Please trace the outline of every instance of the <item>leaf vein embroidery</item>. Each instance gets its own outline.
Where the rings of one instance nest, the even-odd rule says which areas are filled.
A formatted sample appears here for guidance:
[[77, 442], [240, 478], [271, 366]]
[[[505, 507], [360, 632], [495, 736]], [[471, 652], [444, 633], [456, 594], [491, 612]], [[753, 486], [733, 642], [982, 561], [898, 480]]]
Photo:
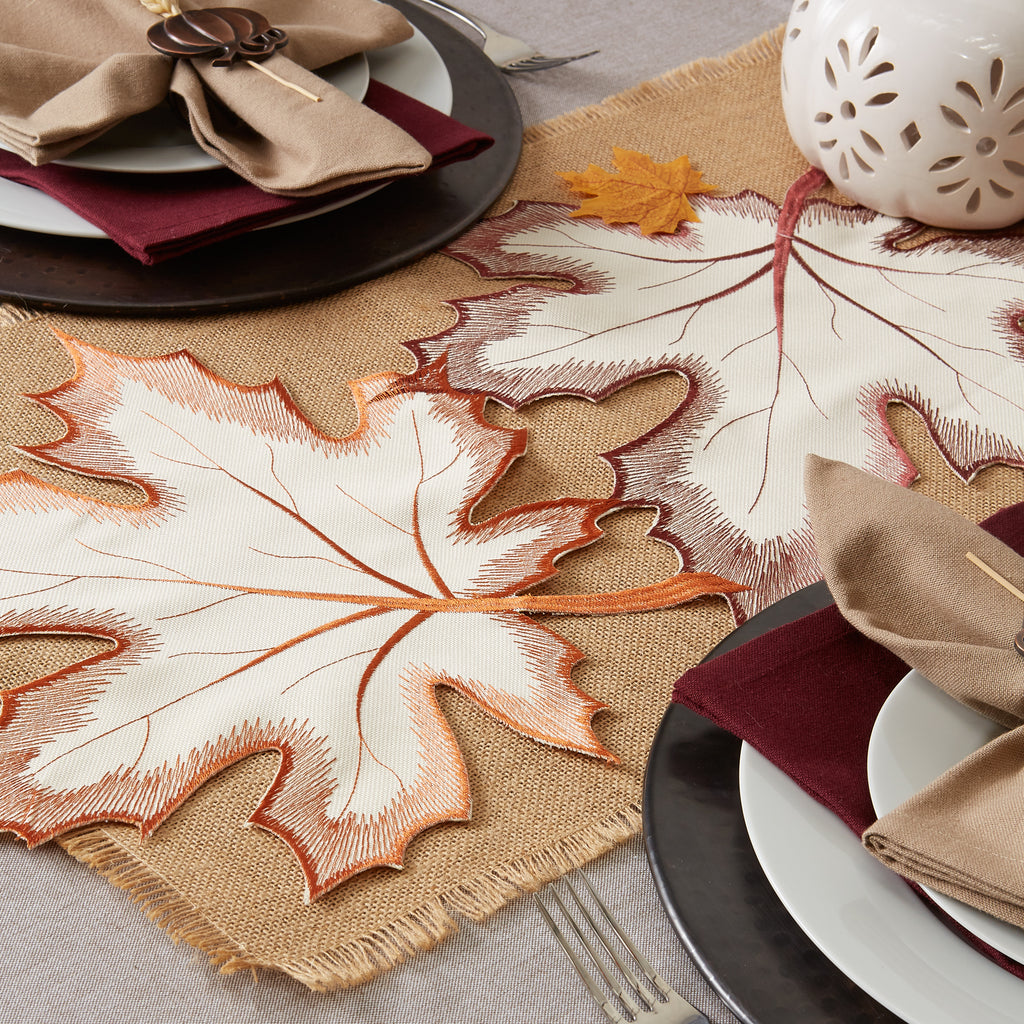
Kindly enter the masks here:
[[[83, 578], [79, 576], [69, 576], [67, 577], [62, 577], [59, 582], [46, 586], [23, 592], [3, 595], [2, 600], [11, 601], [22, 598], [35, 596], [57, 590], [72, 583], [77, 582]], [[20, 570], [3, 570], [5, 571], [25, 575], [58, 575], [55, 574], [28, 572]]]
[[411, 537], [413, 531], [400, 525], [382, 514], [357, 498], [346, 490], [339, 484], [335, 484], [336, 490], [346, 498], [366, 512], [388, 527]]
[[[107, 551], [89, 544], [77, 537], [75, 543], [93, 553], [119, 561], [133, 562], [158, 568], [181, 577], [180, 582], [195, 584], [199, 582], [185, 573], [172, 567], [153, 560], [118, 552]], [[122, 579], [126, 581], [141, 582], [148, 581], [144, 578], [121, 575], [112, 575], [89, 574], [81, 577], [92, 579]]]
[[373, 676], [381, 664], [394, 648], [420, 625], [430, 617], [431, 613], [423, 612], [414, 616], [396, 630], [379, 648], [362, 674], [356, 697], [356, 719], [359, 744], [356, 767], [351, 791], [341, 812], [343, 815], [354, 797], [362, 767], [363, 751], [396, 778], [401, 788], [405, 788], [404, 781], [386, 764], [378, 759], [368, 745], [362, 725], [362, 710], [365, 693]]
[[43, 771], [58, 761], [91, 744], [97, 742], [156, 714], [167, 710], [246, 671], [267, 660], [305, 641], [352, 622], [382, 613], [383, 609], [371, 608], [346, 617], [327, 623], [298, 635], [268, 650], [261, 652], [260, 656], [225, 674], [152, 709], [147, 713], [125, 721], [61, 753], [42, 765], [37, 771]]
[[808, 377], [788, 352], [784, 352], [783, 356], [787, 363], [791, 366], [803, 385], [806, 396], [813, 406], [823, 419], [828, 419], [828, 415], [824, 408], [821, 406], [814, 395], [812, 386]]
[[159, 622], [164, 621], [169, 621], [206, 611], [210, 609], [245, 596], [251, 596], [243, 592], [237, 592], [226, 596], [217, 600], [211, 601], [205, 604], [167, 615], [155, 617], [155, 621]]
[[146, 732], [138, 754], [134, 763], [130, 766], [125, 774], [130, 774], [136, 770], [144, 755], [149, 743], [151, 732], [151, 719], [149, 715], [145, 715]]
[[352, 652], [330, 662], [315, 667], [308, 672], [294, 680], [281, 690], [281, 695], [287, 692], [304, 681], [321, 672], [350, 660], [366, 656], [372, 653], [375, 648], [369, 648], [363, 650]]
[[272, 477], [278, 484], [291, 502], [292, 509], [297, 515], [299, 511], [297, 502], [294, 496], [290, 490], [284, 483], [279, 476], [276, 469], [276, 453], [273, 447], [268, 442], [265, 446], [269, 454], [270, 466], [270, 473]]
[[234, 474], [168, 424], [159, 420], [151, 414], [145, 413], [152, 419], [202, 456], [215, 468], [233, 482], [286, 515], [364, 573], [378, 580], [414, 596], [427, 596], [420, 592], [374, 569], [332, 539], [296, 510], [290, 508], [255, 485], [250, 483]]
[[423, 539], [419, 515], [419, 505], [421, 489], [426, 480], [438, 478], [456, 463], [456, 456], [442, 469], [429, 478], [426, 477], [423, 447], [419, 424], [414, 410], [411, 415], [411, 419], [420, 467], [419, 477], [413, 490], [412, 503], [412, 532], [418, 556], [429, 576], [444, 598], [453, 598], [454, 594], [449, 588], [429, 555]]
[[815, 273], [802, 259], [798, 254], [794, 253], [793, 257], [806, 271], [811, 277], [820, 282], [821, 286], [856, 309], [892, 329], [922, 349], [938, 363], [953, 374], [960, 394], [971, 409], [979, 411], [977, 405], [968, 395], [964, 387], [964, 380], [968, 381], [979, 389], [1007, 402], [1015, 409], [1024, 410], [1024, 406], [1002, 395], [998, 391], [955, 367], [934, 348], [926, 343], [912, 331], [845, 294]]
[[772, 336], [776, 333], [773, 327], [756, 336], [747, 339], [726, 350], [723, 354], [723, 362], [726, 360], [739, 353], [750, 345], [754, 345]]

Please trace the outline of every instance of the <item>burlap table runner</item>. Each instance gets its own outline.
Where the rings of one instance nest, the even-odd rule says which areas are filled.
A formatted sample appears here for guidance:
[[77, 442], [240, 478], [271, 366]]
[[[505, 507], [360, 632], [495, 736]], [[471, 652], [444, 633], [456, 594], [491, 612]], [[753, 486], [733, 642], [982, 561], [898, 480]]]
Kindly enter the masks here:
[[[433, 827], [410, 843], [402, 873], [377, 868], [350, 879], [313, 906], [303, 905], [301, 872], [282, 842], [242, 824], [273, 777], [278, 758], [273, 752], [249, 758], [215, 777], [144, 842], [134, 827], [94, 827], [60, 840], [67, 850], [131, 892], [157, 924], [208, 953], [223, 969], [276, 968], [319, 990], [357, 984], [456, 930], [460, 913], [479, 921], [512, 897], [598, 855], [640, 829], [640, 796], [647, 753], [677, 675], [701, 658], [734, 624], [723, 599], [709, 598], [666, 612], [557, 620], [556, 630], [587, 653], [573, 681], [611, 708], [594, 719], [598, 738], [623, 759], [617, 767], [538, 745], [509, 731], [448, 691], [438, 695], [462, 747], [474, 795], [471, 822]], [[55, 419], [20, 396], [59, 385], [73, 370], [51, 327], [125, 354], [156, 354], [186, 347], [215, 373], [241, 384], [256, 384], [278, 375], [306, 416], [328, 434], [342, 435], [356, 424], [347, 381], [381, 370], [412, 371], [414, 362], [400, 342], [433, 334], [454, 322], [445, 300], [505, 288], [508, 282], [482, 282], [472, 269], [438, 253], [388, 277], [321, 300], [252, 313], [168, 320], [42, 315], [11, 305], [1, 308], [0, 407], [6, 443], [40, 443], [62, 433]], [[663, 161], [687, 152], [724, 194], [751, 187], [780, 203], [787, 187], [806, 167], [785, 130], [778, 98], [780, 34], [770, 34], [725, 59], [685, 67], [595, 106], [529, 129], [520, 167], [498, 208], [517, 198], [569, 201], [565, 185], [554, 172], [607, 163], [612, 145], [640, 149]], [[631, 385], [598, 404], [576, 399], [539, 400], [516, 413], [489, 405], [493, 421], [529, 428], [529, 452], [482, 504], [479, 515], [520, 503], [568, 495], [605, 498], [612, 489], [611, 471], [596, 455], [639, 436], [675, 409], [686, 390], [682, 377], [665, 374]], [[605, 517], [601, 542], [562, 561], [550, 591], [583, 592], [631, 586], [666, 578], [678, 568], [675, 552], [645, 536], [654, 513], [635, 509]], [[977, 520], [1024, 496], [1024, 473], [1003, 467], [987, 468], [968, 488], [948, 471], [913, 411], [892, 406], [889, 421], [922, 473], [916, 487]], [[85, 646], [9, 640], [3, 646], [4, 685], [20, 683], [82, 654]], [[6, 462], [54, 480], [59, 472], [13, 455]], [[86, 482], [82, 490], [124, 500], [127, 489]]]

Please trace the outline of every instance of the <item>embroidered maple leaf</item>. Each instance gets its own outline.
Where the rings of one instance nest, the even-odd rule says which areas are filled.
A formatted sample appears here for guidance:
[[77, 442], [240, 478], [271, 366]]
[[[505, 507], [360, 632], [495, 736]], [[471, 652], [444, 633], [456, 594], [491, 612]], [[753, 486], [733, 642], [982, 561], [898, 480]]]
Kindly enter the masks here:
[[517, 407], [537, 397], [568, 393], [596, 400], [641, 377], [672, 370], [689, 378], [687, 397], [675, 413], [644, 436], [606, 456], [616, 473], [615, 498], [661, 510], [654, 534], [676, 546], [684, 563], [746, 583], [751, 589], [730, 599], [738, 620], [820, 577], [802, 496], [802, 464], [806, 452], [849, 463], [905, 486], [917, 473], [884, 418], [887, 402], [900, 401], [918, 410], [950, 466], [965, 480], [993, 461], [1024, 466], [1024, 253], [1019, 236], [946, 236], [906, 248], [919, 225], [809, 197], [824, 178], [812, 171], [793, 185], [782, 208], [755, 193], [696, 199], [703, 223], [646, 239], [635, 227], [609, 227], [593, 220], [572, 220], [563, 205], [526, 203], [471, 230], [447, 250], [488, 277], [555, 278], [571, 283], [568, 289], [521, 284], [493, 295], [455, 301], [458, 321], [449, 331], [409, 344], [423, 361], [447, 354], [451, 382]]
[[453, 393], [438, 366], [411, 380], [389, 373], [353, 383], [361, 424], [343, 440], [322, 435], [302, 417], [278, 383], [246, 389], [217, 378], [185, 353], [134, 360], [64, 339], [78, 367], [73, 380], [36, 399], [63, 419], [68, 432], [58, 441], [24, 450], [38, 459], [96, 476], [135, 483], [146, 495], [141, 505], [111, 504], [57, 488], [18, 471], [0, 477], [0, 635], [77, 634], [112, 640], [113, 650], [3, 693], [0, 717], [0, 826], [36, 843], [77, 825], [106, 820], [138, 822], [147, 834], [214, 772], [254, 751], [280, 749], [281, 770], [249, 821], [284, 838], [301, 862], [312, 899], [363, 867], [398, 863], [409, 839], [431, 823], [469, 816], [468, 780], [454, 738], [435, 701], [434, 686], [451, 686], [515, 729], [540, 741], [614, 761], [589, 726], [601, 705], [571, 684], [570, 671], [583, 653], [522, 611], [597, 614], [666, 606], [733, 585], [712, 577], [682, 574], [647, 588], [595, 595], [535, 596], [518, 592], [555, 574], [554, 559], [599, 537], [598, 519], [612, 502], [565, 499], [519, 507], [474, 524], [470, 510], [525, 448], [524, 432], [496, 428], [483, 420], [484, 397]]
[[611, 173], [594, 164], [589, 165], [585, 172], [558, 172], [574, 191], [590, 196], [571, 215], [575, 217], [599, 215], [607, 224], [636, 223], [645, 235], [675, 232], [681, 221], [696, 221], [700, 220], [687, 196], [713, 191], [715, 186], [703, 182], [701, 173], [692, 168], [688, 156], [684, 155], [668, 163], [656, 163], [649, 155], [613, 146], [613, 161], [618, 173]]

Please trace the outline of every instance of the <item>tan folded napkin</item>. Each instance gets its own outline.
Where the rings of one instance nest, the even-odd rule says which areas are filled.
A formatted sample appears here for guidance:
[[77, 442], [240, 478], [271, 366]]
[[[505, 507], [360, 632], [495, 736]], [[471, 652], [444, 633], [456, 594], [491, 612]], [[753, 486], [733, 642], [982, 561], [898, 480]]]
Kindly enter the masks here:
[[844, 464], [810, 456], [807, 462], [805, 490], [823, 574], [841, 612], [858, 630], [896, 654], [958, 700], [1009, 729], [869, 827], [861, 837], [868, 851], [900, 874], [1019, 926], [1024, 926], [1024, 710], [1024, 661], [1011, 644], [1024, 616], [1024, 604], [965, 559], [969, 550], [1020, 589], [1024, 589], [1024, 559], [979, 527], [943, 505]]
[[[176, 62], [150, 48], [145, 31], [159, 19], [134, 0], [91, 0], [78, 4], [55, 0], [0, 0], [0, 139], [5, 146], [35, 165], [63, 158], [128, 117], [159, 104], [170, 91], [184, 103], [197, 143], [241, 176], [268, 192], [297, 196], [318, 194], [344, 185], [420, 172], [431, 163], [429, 155], [411, 136], [305, 69], [321, 67], [356, 53], [397, 43], [411, 36], [411, 27], [396, 10], [375, 0], [258, 0], [255, 8], [289, 35], [289, 44], [262, 63], [268, 70], [322, 97], [317, 104], [244, 64], [213, 68], [209, 58]], [[227, 6], [222, 0], [190, 0], [184, 8]]]

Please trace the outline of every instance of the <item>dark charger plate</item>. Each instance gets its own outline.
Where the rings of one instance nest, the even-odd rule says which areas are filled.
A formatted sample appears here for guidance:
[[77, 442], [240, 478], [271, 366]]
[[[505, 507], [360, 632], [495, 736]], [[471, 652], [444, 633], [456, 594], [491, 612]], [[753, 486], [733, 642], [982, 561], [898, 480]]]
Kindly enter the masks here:
[[[740, 802], [738, 776], [739, 740], [682, 705], [669, 706], [653, 743], [646, 776], [643, 805], [645, 843], [657, 888], [674, 927], [697, 965], [743, 1024], [899, 1024], [901, 1020], [865, 993], [832, 964], [789, 916], [764, 874], [748, 839]], [[829, 605], [832, 598], [823, 582], [798, 591], [755, 616], [732, 633], [708, 655], [708, 660], [776, 627]]]
[[521, 149], [522, 121], [518, 105], [503, 75], [475, 44], [443, 21], [406, 0], [390, 0], [435, 46], [448, 68], [454, 91], [453, 117], [496, 138], [494, 146], [476, 158], [395, 183], [340, 210], [294, 224], [238, 236], [151, 267], [139, 264], [109, 240], [67, 238], [0, 227], [0, 296], [37, 308], [108, 314], [187, 314], [260, 307], [328, 294], [389, 272], [439, 248], [476, 222], [499, 195], [515, 169]]

